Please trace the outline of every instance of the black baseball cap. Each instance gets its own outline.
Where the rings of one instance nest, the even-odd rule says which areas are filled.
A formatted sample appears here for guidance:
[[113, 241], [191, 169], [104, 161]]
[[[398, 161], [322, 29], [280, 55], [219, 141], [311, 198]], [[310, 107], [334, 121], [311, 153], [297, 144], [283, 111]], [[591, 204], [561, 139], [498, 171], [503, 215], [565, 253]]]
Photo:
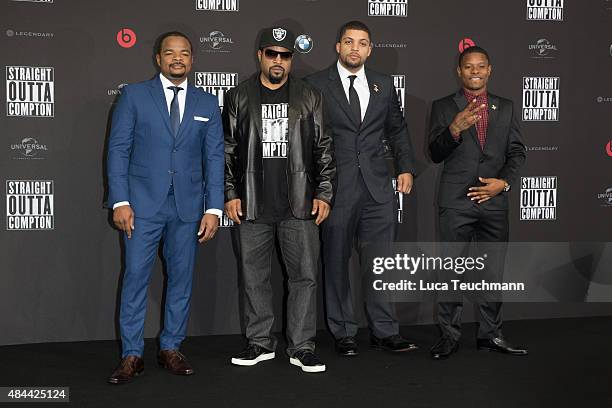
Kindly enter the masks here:
[[276, 27], [272, 28], [267, 28], [262, 31], [260, 35], [259, 44], [259, 50], [267, 47], [276, 46], [284, 47], [292, 52], [294, 51], [296, 37], [292, 32], [282, 27]]

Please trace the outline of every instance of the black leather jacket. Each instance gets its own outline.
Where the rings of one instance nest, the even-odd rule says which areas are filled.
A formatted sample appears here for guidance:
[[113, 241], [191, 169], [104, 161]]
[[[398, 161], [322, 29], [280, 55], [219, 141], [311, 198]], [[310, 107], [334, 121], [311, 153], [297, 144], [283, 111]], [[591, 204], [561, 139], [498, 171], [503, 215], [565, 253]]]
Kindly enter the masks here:
[[[312, 199], [319, 199], [332, 205], [336, 183], [336, 168], [331, 135], [324, 125], [322, 95], [304, 81], [289, 75], [289, 126], [288, 143], [289, 147], [287, 165], [288, 198], [293, 215], [299, 219], [311, 219]], [[225, 202], [238, 198], [241, 199], [243, 217], [247, 220], [255, 220], [263, 212], [263, 169], [261, 141], [260, 137], [262, 129], [259, 72], [226, 93], [222, 117], [225, 137]]]

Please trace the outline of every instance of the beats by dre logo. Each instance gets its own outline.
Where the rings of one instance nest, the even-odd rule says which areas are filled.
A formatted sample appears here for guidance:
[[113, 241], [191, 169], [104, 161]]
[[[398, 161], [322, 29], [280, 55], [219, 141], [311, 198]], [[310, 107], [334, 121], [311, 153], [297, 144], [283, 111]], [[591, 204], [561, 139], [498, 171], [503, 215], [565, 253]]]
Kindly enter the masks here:
[[136, 43], [136, 35], [134, 31], [128, 28], [123, 28], [117, 33], [116, 38], [117, 42], [121, 47], [125, 48], [129, 48], [133, 47]]
[[610, 140], [606, 145], [605, 147], [607, 155], [610, 157], [612, 157], [612, 140]]
[[460, 41], [458, 46], [460, 54], [461, 53], [463, 53], [465, 49], [475, 46], [475, 44], [473, 40], [469, 38], [465, 38]]

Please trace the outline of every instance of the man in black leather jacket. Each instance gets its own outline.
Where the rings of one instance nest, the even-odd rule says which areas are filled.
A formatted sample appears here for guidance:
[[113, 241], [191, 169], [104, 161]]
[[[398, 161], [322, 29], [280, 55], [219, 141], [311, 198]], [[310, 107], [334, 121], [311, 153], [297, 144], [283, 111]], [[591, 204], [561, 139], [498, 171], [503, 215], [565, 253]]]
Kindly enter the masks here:
[[331, 137], [324, 125], [321, 94], [299, 79], [290, 75], [295, 38], [288, 30], [279, 27], [264, 30], [261, 35], [257, 55], [260, 65], [260, 71], [227, 93], [224, 104], [223, 121], [225, 136], [225, 209], [229, 218], [239, 225], [244, 316], [248, 343], [246, 349], [234, 356], [231, 361], [235, 365], [250, 366], [275, 357], [276, 338], [271, 334], [274, 319], [270, 278], [272, 247], [277, 236], [288, 275], [287, 320], [288, 353], [291, 363], [308, 372], [323, 372], [326, 367], [315, 355], [314, 337], [316, 333], [316, 286], [320, 242], [318, 225], [326, 219], [333, 203], [336, 168]]

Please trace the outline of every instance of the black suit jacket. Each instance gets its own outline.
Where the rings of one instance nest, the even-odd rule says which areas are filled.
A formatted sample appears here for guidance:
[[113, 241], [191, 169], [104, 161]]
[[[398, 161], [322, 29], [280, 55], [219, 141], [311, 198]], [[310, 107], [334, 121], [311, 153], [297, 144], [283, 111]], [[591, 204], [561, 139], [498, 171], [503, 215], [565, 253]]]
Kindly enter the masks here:
[[386, 139], [390, 145], [395, 161], [396, 173], [414, 173], [414, 165], [413, 152], [405, 120], [401, 112], [395, 88], [391, 77], [368, 69], [364, 70], [370, 91], [370, 96], [367, 111], [360, 127], [354, 120], [338, 72], [336, 62], [331, 67], [306, 77], [306, 81], [322, 92], [324, 100], [324, 115], [327, 127], [332, 130], [337, 166], [338, 188], [335, 201], [350, 199], [357, 183], [360, 171], [371, 195], [379, 203], [387, 202], [393, 198], [390, 172], [385, 158], [386, 152], [382, 140]]
[[[521, 139], [518, 121], [514, 111], [513, 101], [488, 93], [488, 106], [489, 122], [484, 150], [480, 146], [475, 125], [463, 132], [456, 142], [450, 132], [449, 127], [456, 115], [469, 104], [461, 90], [454, 94], [433, 102], [431, 115], [429, 135], [429, 148], [432, 160], [436, 163], [444, 162], [438, 197], [438, 206], [465, 210], [475, 204], [467, 196], [469, 187], [481, 185], [477, 177], [505, 179], [512, 187], [516, 185], [519, 170], [526, 158], [525, 147]], [[506, 210], [508, 206], [507, 193], [503, 192], [482, 204], [486, 209], [497, 210]]]

